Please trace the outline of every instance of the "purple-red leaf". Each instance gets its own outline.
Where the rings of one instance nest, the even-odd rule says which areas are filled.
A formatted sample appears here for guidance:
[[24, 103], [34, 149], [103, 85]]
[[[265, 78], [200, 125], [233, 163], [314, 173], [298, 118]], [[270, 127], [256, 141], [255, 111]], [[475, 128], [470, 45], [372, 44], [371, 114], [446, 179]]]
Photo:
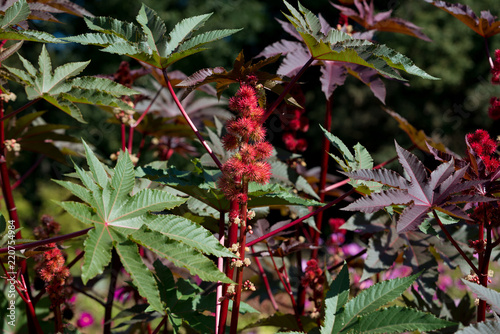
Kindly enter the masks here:
[[412, 23], [399, 18], [391, 18], [392, 11], [381, 12], [376, 14], [374, 12], [373, 0], [368, 5], [367, 1], [363, 2], [355, 1], [355, 4], [358, 11], [351, 8], [334, 4], [330, 2], [334, 7], [341, 11], [342, 14], [347, 16], [368, 30], [373, 30], [398, 33], [409, 35], [426, 41], [430, 41], [432, 40], [423, 33], [421, 28]]
[[500, 21], [496, 21], [496, 17], [492, 15], [489, 11], [481, 11], [481, 17], [479, 18], [469, 6], [461, 4], [453, 4], [443, 1], [424, 0], [427, 2], [449, 13], [461, 21], [478, 34], [484, 37], [490, 37], [500, 33]]
[[399, 160], [403, 167], [409, 180], [405, 179], [396, 173], [385, 169], [371, 170], [360, 170], [343, 174], [355, 179], [380, 182], [393, 188], [358, 199], [343, 210], [354, 211], [360, 211], [370, 213], [391, 205], [406, 205], [397, 222], [397, 233], [405, 233], [416, 229], [424, 220], [433, 209], [461, 219], [470, 220], [469, 216], [459, 207], [453, 203], [493, 201], [497, 199], [474, 194], [468, 194], [463, 192], [475, 187], [479, 186], [489, 180], [463, 181], [467, 166], [455, 171], [453, 159], [441, 165], [428, 175], [424, 165], [419, 161], [417, 157], [395, 143]]

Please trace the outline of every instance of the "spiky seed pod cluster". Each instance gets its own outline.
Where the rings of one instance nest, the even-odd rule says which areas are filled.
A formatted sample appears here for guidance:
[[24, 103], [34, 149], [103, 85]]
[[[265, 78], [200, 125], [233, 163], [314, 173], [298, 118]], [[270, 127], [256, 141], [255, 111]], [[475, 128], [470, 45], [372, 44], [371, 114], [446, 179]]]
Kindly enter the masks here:
[[269, 181], [271, 174], [271, 165], [265, 160], [271, 156], [273, 148], [271, 144], [265, 140], [266, 132], [260, 122], [261, 119], [264, 114], [264, 110], [259, 106], [257, 93], [254, 87], [248, 84], [242, 84], [235, 96], [230, 99], [228, 107], [238, 115], [226, 123], [227, 134], [223, 137], [222, 141], [225, 149], [229, 151], [238, 150], [235, 154], [223, 164], [222, 169], [223, 174], [218, 183], [219, 188], [221, 189], [229, 200], [237, 200], [241, 203], [246, 202], [248, 198], [242, 188], [242, 182], [256, 182], [260, 184], [265, 184]]

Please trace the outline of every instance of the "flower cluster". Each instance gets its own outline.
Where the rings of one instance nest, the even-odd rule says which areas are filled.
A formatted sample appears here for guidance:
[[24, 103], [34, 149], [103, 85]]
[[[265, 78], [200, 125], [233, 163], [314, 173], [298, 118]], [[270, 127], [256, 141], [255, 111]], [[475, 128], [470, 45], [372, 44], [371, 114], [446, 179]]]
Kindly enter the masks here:
[[325, 275], [323, 271], [319, 266], [317, 261], [314, 259], [310, 259], [307, 263], [306, 269], [301, 281], [302, 286], [311, 288], [313, 292], [313, 296], [309, 299], [314, 302], [315, 306], [315, 311], [320, 310], [322, 304], [324, 288], [325, 279]]
[[[299, 132], [307, 132], [309, 128], [309, 121], [307, 117], [302, 114], [306, 111], [302, 108], [287, 104], [283, 104], [280, 108], [280, 112], [282, 116], [283, 114], [282, 121], [285, 133], [282, 135], [282, 139], [288, 150], [294, 152], [304, 152], [307, 148], [308, 142], [303, 138], [297, 138]], [[296, 100], [299, 105], [303, 106], [305, 103], [305, 99], [304, 95], [300, 89], [299, 86], [295, 85], [290, 92], [291, 96]]]
[[237, 117], [230, 120], [226, 123], [227, 134], [222, 139], [223, 144], [225, 149], [229, 151], [237, 150], [237, 152], [222, 165], [222, 176], [218, 181], [218, 186], [224, 193], [229, 200], [237, 200], [241, 203], [246, 202], [248, 198], [242, 186], [243, 182], [256, 182], [260, 184], [265, 184], [269, 181], [271, 174], [271, 165], [265, 160], [271, 156], [273, 148], [271, 144], [265, 140], [266, 132], [260, 122], [261, 119], [264, 114], [264, 110], [259, 106], [256, 89], [249, 84], [242, 84], [236, 95], [229, 100], [229, 109], [238, 113]]
[[500, 162], [496, 156], [494, 156], [497, 147], [497, 143], [492, 139], [490, 137], [487, 131], [479, 129], [474, 133], [467, 134], [467, 141], [469, 146], [475, 154], [480, 157], [482, 161], [483, 161], [487, 171], [491, 173], [500, 167]]
[[53, 236], [58, 234], [60, 230], [60, 224], [55, 221], [51, 216], [47, 215], [43, 215], [41, 219], [41, 226], [36, 226], [33, 231], [34, 236], [38, 240], [42, 240], [47, 239]]
[[65, 259], [60, 249], [55, 245], [57, 244], [54, 243], [46, 245], [53, 248], [40, 255], [38, 261], [36, 268], [37, 268], [38, 275], [46, 284], [45, 288], [53, 304], [59, 304], [65, 302], [72, 293], [71, 289], [68, 285], [70, 278], [70, 274], [69, 270], [65, 265]]
[[[53, 306], [65, 303], [65, 309], [71, 309], [67, 303], [73, 292], [70, 285], [72, 280], [69, 269], [65, 265], [65, 256], [55, 243], [50, 243], [45, 246], [51, 249], [35, 256], [36, 265], [35, 269], [38, 275], [38, 281], [44, 285], [39, 288], [44, 287], [50, 298]], [[55, 221], [51, 216], [43, 215], [41, 226], [35, 227], [33, 233], [37, 240], [42, 240], [57, 235], [60, 229], [60, 224]], [[35, 286], [39, 285], [35, 279]]]

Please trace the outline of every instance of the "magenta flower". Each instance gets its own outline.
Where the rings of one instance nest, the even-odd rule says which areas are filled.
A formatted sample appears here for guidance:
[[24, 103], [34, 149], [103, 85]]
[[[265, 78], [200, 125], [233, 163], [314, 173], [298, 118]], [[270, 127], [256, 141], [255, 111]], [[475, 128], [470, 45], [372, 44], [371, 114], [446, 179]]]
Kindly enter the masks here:
[[77, 326], [81, 328], [84, 328], [90, 326], [94, 323], [94, 319], [92, 315], [91, 314], [87, 312], [83, 312], [80, 316], [80, 317], [77, 321]]

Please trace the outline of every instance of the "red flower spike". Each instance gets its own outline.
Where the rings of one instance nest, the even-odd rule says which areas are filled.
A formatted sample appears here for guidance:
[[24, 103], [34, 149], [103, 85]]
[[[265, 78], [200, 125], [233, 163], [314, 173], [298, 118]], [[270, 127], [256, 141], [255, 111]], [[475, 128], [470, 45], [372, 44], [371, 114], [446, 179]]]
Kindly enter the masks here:
[[479, 129], [473, 134], [467, 134], [467, 140], [470, 146], [480, 157], [492, 155], [496, 151], [497, 145], [495, 141], [491, 139], [487, 131]]
[[[238, 152], [224, 163], [221, 169], [223, 174], [217, 182], [219, 188], [225, 195], [228, 200], [236, 200], [241, 203], [247, 202], [248, 198], [243, 189], [242, 181], [252, 181], [264, 184], [269, 181], [271, 174], [271, 166], [263, 160], [269, 157], [272, 153], [273, 147], [267, 142], [265, 142], [266, 131], [260, 124], [260, 119], [264, 113], [263, 109], [258, 106], [258, 98], [255, 90], [250, 84], [242, 84], [235, 97], [231, 98], [229, 102], [230, 109], [238, 113], [237, 117], [227, 122], [226, 126], [228, 134], [222, 139], [224, 148], [228, 150], [238, 150]], [[247, 81], [252, 82], [252, 78], [250, 75]]]

